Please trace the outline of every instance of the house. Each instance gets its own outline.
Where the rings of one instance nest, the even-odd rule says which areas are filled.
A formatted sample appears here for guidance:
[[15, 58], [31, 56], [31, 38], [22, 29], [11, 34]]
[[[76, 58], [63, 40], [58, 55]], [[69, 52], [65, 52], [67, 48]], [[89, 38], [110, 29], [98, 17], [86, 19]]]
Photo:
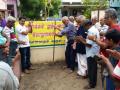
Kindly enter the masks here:
[[19, 4], [19, 0], [0, 0], [0, 11], [4, 13], [6, 17], [7, 16], [10, 15], [16, 17], [18, 16], [17, 9], [17, 5]]
[[80, 15], [82, 13], [83, 9], [82, 1], [80, 0], [62, 0], [61, 3], [61, 10], [62, 16], [72, 16], [70, 15], [75, 16]]

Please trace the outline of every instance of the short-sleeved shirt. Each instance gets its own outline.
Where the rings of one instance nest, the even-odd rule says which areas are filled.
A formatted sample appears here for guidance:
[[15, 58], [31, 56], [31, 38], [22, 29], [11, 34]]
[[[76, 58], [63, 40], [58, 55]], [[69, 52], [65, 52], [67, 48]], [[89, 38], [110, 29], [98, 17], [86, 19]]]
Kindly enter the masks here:
[[[91, 45], [90, 49], [89, 47], [86, 47], [86, 56], [89, 57], [94, 57], [94, 56], [99, 54], [100, 48], [101, 47], [97, 44], [95, 44], [97, 43], [93, 41], [88, 39], [87, 37], [86, 42], [87, 44]], [[90, 35], [94, 35], [98, 38], [96, 39], [100, 39], [99, 31], [94, 27], [96, 26], [92, 26], [88, 31], [88, 36]]]
[[19, 44], [20, 49], [21, 48], [28, 47], [30, 46], [29, 39], [28, 35], [23, 35], [22, 32], [25, 32], [29, 29], [25, 26], [23, 26], [19, 24], [16, 28], [16, 32], [18, 36], [18, 40], [20, 41], [24, 41], [25, 42], [24, 46], [23, 44]]

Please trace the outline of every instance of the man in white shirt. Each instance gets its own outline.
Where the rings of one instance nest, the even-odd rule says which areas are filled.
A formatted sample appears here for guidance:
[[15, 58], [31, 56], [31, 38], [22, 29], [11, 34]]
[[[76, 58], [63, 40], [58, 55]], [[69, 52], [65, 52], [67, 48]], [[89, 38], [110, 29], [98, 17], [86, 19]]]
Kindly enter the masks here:
[[22, 71], [24, 73], [29, 73], [29, 71], [27, 70], [29, 70], [31, 66], [30, 57], [30, 45], [29, 40], [28, 33], [32, 33], [32, 27], [30, 22], [27, 28], [25, 25], [23, 24], [25, 24], [25, 20], [27, 20], [23, 17], [21, 17], [19, 18], [19, 22], [18, 26], [16, 26], [17, 35], [18, 35], [19, 48], [21, 56]]
[[100, 21], [95, 24], [95, 27], [99, 30], [100, 34], [101, 37], [105, 35], [109, 28], [109, 26], [105, 24], [105, 22], [104, 18], [100, 18]]
[[[11, 46], [12, 42], [11, 33], [13, 33], [14, 32], [13, 27], [16, 20], [14, 17], [10, 16], [7, 17], [7, 22], [5, 27], [4, 27], [3, 31], [7, 36], [9, 40], [9, 54], [8, 54], [6, 62], [11, 66], [12, 64], [12, 53], [15, 52], [16, 52], [17, 45], [15, 46]], [[17, 39], [16, 40], [17, 42]], [[15, 48], [15, 49], [14, 50], [14, 48]]]
[[79, 36], [78, 35], [77, 40], [85, 44], [86, 46], [86, 51], [87, 61], [88, 71], [89, 85], [85, 86], [84, 90], [85, 89], [89, 89], [94, 88], [96, 87], [97, 77], [97, 62], [95, 58], [95, 56], [99, 54], [100, 47], [96, 44], [97, 43], [89, 39], [90, 37], [95, 36], [96, 36], [97, 39], [101, 38], [100, 37], [99, 32], [93, 24], [92, 26], [92, 22], [90, 20], [86, 20], [84, 24], [84, 27], [88, 30], [87, 34], [87, 38], [86, 41], [83, 37]]

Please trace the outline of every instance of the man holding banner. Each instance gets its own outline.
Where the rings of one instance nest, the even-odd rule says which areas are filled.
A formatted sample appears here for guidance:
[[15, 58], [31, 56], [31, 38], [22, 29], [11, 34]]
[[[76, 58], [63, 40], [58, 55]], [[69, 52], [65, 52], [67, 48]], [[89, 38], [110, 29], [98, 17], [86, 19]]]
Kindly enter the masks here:
[[70, 69], [70, 72], [73, 72], [75, 67], [75, 55], [76, 55], [75, 51], [72, 47], [73, 42], [74, 44], [74, 39], [76, 35], [76, 28], [73, 23], [70, 22], [68, 17], [64, 16], [62, 19], [62, 23], [64, 24], [64, 28], [62, 31], [59, 27], [55, 26], [55, 29], [58, 29], [60, 32], [54, 35], [61, 37], [64, 35], [66, 35], [68, 41], [67, 42], [66, 51], [65, 52], [65, 56], [67, 67], [68, 68]]

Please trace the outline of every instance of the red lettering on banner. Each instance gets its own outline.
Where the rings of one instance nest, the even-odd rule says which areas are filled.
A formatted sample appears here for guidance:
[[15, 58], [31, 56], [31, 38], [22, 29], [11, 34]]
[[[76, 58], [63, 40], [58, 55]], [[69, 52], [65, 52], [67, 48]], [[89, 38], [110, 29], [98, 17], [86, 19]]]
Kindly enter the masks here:
[[39, 29], [43, 29], [44, 28], [44, 24], [36, 24], [31, 26], [33, 27], [31, 28]]
[[32, 33], [33, 37], [37, 37], [50, 36], [54, 36], [54, 33]]
[[47, 29], [54, 29], [54, 25], [52, 24], [51, 24], [47, 26]]

